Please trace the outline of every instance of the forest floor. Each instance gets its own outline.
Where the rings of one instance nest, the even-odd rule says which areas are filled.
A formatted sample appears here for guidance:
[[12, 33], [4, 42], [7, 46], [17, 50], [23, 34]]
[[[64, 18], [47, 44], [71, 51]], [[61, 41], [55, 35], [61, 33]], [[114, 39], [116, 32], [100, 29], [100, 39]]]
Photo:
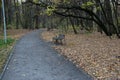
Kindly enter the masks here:
[[[17, 29], [19, 30], [12, 29], [14, 30], [7, 30], [7, 38], [11, 40], [13, 40], [12, 43], [6, 45], [2, 42], [0, 42], [0, 74], [1, 72], [8, 57], [10, 52], [12, 49], [16, 41], [17, 40], [22, 36], [27, 33], [29, 32], [29, 30]], [[3, 40], [4, 36], [3, 37], [3, 33], [4, 32], [0, 31], [0, 40]]]
[[[76, 64], [76, 66], [81, 68], [89, 74], [95, 78], [95, 80], [120, 80], [120, 39], [115, 38], [115, 37], [111, 39], [110, 38], [105, 36], [106, 35], [102, 35], [99, 33], [93, 32], [95, 33], [91, 33], [77, 34], [77, 35], [70, 33], [65, 34], [66, 45], [53, 45], [52, 47], [56, 49], [60, 54], [65, 56], [66, 57], [75, 64]], [[52, 42], [52, 38], [59, 33], [55, 30], [51, 31], [46, 31], [42, 33], [42, 38], [48, 42]]]

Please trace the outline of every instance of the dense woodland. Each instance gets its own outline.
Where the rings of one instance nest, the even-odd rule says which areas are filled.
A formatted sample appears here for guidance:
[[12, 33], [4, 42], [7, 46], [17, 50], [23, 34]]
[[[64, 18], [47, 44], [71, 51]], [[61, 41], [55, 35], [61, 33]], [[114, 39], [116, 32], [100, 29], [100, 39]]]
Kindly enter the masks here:
[[[110, 37], [113, 35], [116, 35], [119, 39], [120, 37], [120, 15], [119, 17], [120, 4], [119, 0], [24, 0], [4, 0], [5, 2], [5, 9], [6, 17], [7, 29], [12, 29], [14, 28], [19, 29], [21, 28], [26, 29], [30, 29], [47, 28], [48, 30], [53, 29], [53, 28], [58, 29], [62, 27], [63, 30], [67, 32], [70, 29], [72, 29], [75, 34], [77, 34], [81, 31], [83, 30], [91, 32], [93, 31], [97, 31], [101, 33], [102, 34], [106, 33], [105, 34]], [[2, 1], [0, 0], [0, 29], [3, 30], [3, 25], [2, 6]]]

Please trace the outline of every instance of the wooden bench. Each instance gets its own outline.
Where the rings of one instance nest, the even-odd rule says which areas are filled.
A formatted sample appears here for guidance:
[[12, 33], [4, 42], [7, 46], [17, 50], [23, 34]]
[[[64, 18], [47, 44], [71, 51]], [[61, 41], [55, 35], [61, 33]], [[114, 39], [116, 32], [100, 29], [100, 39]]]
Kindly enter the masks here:
[[52, 41], [56, 44], [61, 44], [62, 46], [63, 43], [63, 39], [65, 43], [65, 35], [64, 34], [60, 34], [57, 36], [53, 37]]

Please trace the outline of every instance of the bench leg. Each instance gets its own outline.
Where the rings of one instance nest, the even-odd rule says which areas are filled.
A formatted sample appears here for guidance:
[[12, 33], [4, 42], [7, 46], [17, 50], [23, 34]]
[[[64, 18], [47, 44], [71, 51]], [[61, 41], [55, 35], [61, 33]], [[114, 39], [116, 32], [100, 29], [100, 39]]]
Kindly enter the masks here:
[[61, 39], [57, 40], [59, 39], [55, 39], [53, 40], [54, 44], [58, 44], [63, 45], [63, 40]]
[[63, 44], [62, 40], [58, 40], [60, 41], [58, 43], [62, 45]]
[[55, 44], [59, 44], [59, 42], [57, 38], [55, 41]]

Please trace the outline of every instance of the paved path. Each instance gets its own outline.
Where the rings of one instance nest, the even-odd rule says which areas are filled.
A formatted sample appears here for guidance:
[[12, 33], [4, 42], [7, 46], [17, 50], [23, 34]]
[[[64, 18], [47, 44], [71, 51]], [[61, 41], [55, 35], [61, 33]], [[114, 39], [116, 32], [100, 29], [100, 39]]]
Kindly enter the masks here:
[[72, 63], [67, 60], [62, 56], [61, 56], [53, 49], [46, 43], [39, 37], [41, 32], [42, 31], [38, 30], [30, 33], [21, 38], [18, 43], [17, 43], [13, 52], [14, 53], [12, 58], [4, 75], [2, 80], [91, 80], [93, 79], [82, 71], [75, 67]]

